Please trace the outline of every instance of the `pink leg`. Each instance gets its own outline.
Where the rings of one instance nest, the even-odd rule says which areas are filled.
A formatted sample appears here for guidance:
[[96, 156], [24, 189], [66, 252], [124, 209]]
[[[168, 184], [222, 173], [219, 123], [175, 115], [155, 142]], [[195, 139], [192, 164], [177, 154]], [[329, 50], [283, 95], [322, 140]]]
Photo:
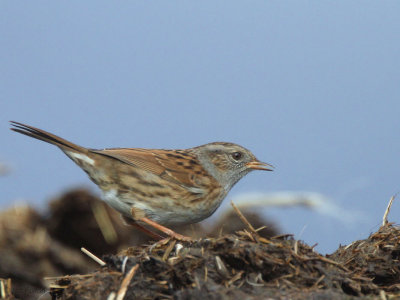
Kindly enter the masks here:
[[137, 228], [138, 229], [152, 238], [157, 239], [155, 240], [160, 240], [164, 239], [164, 237], [156, 233], [151, 230], [147, 229], [146, 227], [142, 226], [132, 219], [121, 215], [121, 216], [127, 225], [130, 225]]
[[141, 217], [143, 218], [139, 218], [139, 220], [147, 224], [160, 231], [177, 240], [186, 241], [193, 241], [193, 239], [189, 237], [179, 234], [168, 228], [159, 224], [156, 222], [151, 220], [146, 217]]
[[161, 240], [165, 238], [164, 237], [138, 224], [134, 222], [131, 225], [135, 227], [144, 233], [157, 240]]

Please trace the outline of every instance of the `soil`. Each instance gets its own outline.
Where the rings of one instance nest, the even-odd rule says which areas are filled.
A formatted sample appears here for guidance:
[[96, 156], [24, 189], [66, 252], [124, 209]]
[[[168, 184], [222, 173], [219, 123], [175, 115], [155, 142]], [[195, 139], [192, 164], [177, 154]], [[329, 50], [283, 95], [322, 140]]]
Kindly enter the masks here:
[[[153, 242], [131, 227], [124, 225], [119, 216], [86, 190], [74, 190], [52, 201], [46, 214], [40, 214], [28, 207], [13, 208], [0, 214], [0, 278], [0, 299], [203, 299], [400, 299], [400, 227], [389, 223], [384, 226], [364, 240], [356, 241], [347, 246], [342, 246], [331, 255], [321, 255], [311, 247], [295, 239], [289, 234], [280, 234], [273, 225], [258, 231], [253, 229], [269, 223], [255, 212], [242, 211], [245, 218], [244, 223], [234, 211], [224, 216], [222, 221], [211, 228], [199, 225], [175, 229], [181, 233], [196, 237], [195, 242], [184, 242], [172, 240]], [[82, 246], [86, 248], [103, 260], [105, 264], [101, 266], [79, 251]]]

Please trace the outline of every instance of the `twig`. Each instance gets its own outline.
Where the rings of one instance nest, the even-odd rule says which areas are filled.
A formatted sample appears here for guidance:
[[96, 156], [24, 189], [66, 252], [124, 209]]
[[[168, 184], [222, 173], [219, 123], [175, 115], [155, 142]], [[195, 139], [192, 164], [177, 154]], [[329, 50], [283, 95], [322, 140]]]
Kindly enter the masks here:
[[172, 240], [165, 251], [163, 256], [162, 259], [164, 261], [166, 261], [168, 258], [170, 254], [176, 243], [176, 240]]
[[294, 244], [294, 252], [297, 256], [298, 254], [298, 242], [300, 241], [296, 240]]
[[274, 243], [272, 241], [262, 237], [261, 238], [260, 236], [259, 241], [265, 244], [269, 244]]
[[241, 230], [243, 231], [238, 231], [237, 234], [241, 236], [247, 236], [251, 241], [256, 242], [256, 240], [250, 232], [245, 229]]
[[258, 232], [268, 227], [268, 226], [265, 225], [259, 228], [255, 229], [256, 232]]
[[112, 292], [108, 295], [107, 300], [114, 300], [116, 295], [114, 292]]
[[318, 288], [319, 283], [325, 278], [325, 275], [322, 275], [311, 287], [310, 289], [317, 288]]
[[233, 283], [241, 278], [244, 272], [243, 270], [239, 272], [228, 281], [227, 284], [228, 287], [233, 284]]
[[125, 256], [122, 263], [121, 270], [122, 274], [126, 273], [125, 272], [126, 264], [128, 260], [128, 256]]
[[344, 250], [346, 250], [356, 243], [356, 241], [353, 242], [349, 244], [350, 245], [345, 246]]
[[255, 237], [255, 238], [258, 243], [258, 238], [259, 236], [256, 230], [255, 229], [242, 213], [233, 202], [232, 200], [231, 203], [231, 204], [233, 208], [243, 223], [247, 226], [250, 231]]
[[229, 276], [229, 272], [225, 265], [219, 256], [217, 256], [219, 255], [215, 256], [216, 268], [217, 272], [222, 276], [226, 278], [230, 277]]
[[5, 281], [7, 281], [7, 294], [11, 296], [12, 294], [12, 285], [11, 278], [9, 278]]
[[2, 299], [6, 297], [6, 294], [4, 285], [4, 281], [2, 280], [0, 280], [0, 295]]
[[62, 278], [64, 278], [64, 276], [55, 276], [53, 277], [43, 277], [43, 280], [49, 281], [53, 281], [58, 280]]
[[102, 260], [83, 247], [82, 246], [81, 251], [84, 253], [96, 262], [102, 266], [106, 265], [106, 263]]
[[117, 294], [116, 300], [123, 300], [124, 297], [126, 293], [128, 287], [136, 271], [139, 267], [139, 264], [134, 265], [125, 277], [122, 282], [119, 290]]
[[380, 290], [379, 294], [381, 299], [383, 300], [387, 300], [387, 298], [386, 294], [384, 290]]
[[95, 275], [91, 274], [85, 274], [81, 275], [65, 275], [59, 276], [47, 277], [43, 277], [44, 280], [49, 281], [53, 281], [61, 279], [72, 278], [72, 277], [77, 278], [81, 278], [92, 277]]
[[324, 261], [325, 262], [336, 266], [347, 272], [350, 272], [350, 270], [344, 266], [342, 264], [327, 258], [323, 256], [316, 256], [318, 257], [313, 257], [305, 259], [305, 261], [318, 260]]
[[51, 284], [50, 283], [49, 288], [54, 289], [65, 289], [69, 286], [67, 285], [61, 285], [55, 284]]
[[382, 226], [384, 226], [388, 224], [388, 222], [387, 218], [389, 213], [394, 199], [397, 195], [397, 194], [393, 196], [392, 196], [386, 209], [384, 214], [383, 219]]

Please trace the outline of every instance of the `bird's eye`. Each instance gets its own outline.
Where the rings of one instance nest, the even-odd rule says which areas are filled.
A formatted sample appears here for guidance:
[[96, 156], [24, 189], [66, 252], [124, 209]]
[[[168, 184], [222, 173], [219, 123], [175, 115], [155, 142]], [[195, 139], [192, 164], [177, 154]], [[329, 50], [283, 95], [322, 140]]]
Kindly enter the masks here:
[[237, 161], [241, 159], [242, 157], [242, 153], [240, 152], [234, 152], [231, 154], [233, 159]]

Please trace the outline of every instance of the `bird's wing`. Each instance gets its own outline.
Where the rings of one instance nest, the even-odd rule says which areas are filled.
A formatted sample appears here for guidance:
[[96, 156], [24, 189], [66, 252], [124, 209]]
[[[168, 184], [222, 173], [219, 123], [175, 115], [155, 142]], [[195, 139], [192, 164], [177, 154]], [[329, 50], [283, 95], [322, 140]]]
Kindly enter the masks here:
[[199, 163], [194, 155], [194, 154], [182, 151], [170, 150], [127, 148], [112, 148], [114, 149], [95, 150], [91, 150], [92, 152], [108, 156], [159, 176], [165, 180], [190, 188], [198, 188], [207, 184], [206, 180], [210, 180], [209, 175]]

